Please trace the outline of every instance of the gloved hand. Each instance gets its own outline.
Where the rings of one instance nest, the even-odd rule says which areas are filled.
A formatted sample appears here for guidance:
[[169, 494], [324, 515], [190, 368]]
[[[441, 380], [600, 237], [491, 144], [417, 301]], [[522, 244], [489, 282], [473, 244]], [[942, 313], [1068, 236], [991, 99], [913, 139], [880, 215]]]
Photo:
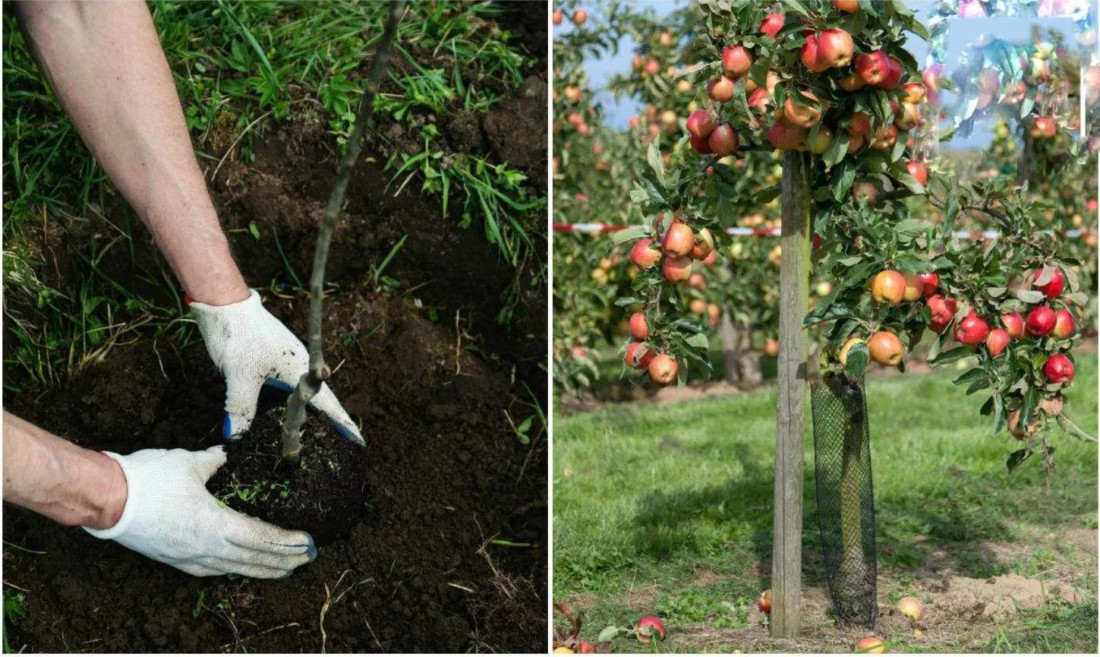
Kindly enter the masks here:
[[[265, 383], [290, 391], [296, 386], [302, 374], [308, 371], [309, 363], [308, 349], [283, 324], [264, 309], [257, 291], [252, 290], [247, 300], [223, 306], [213, 306], [197, 302], [190, 304], [212, 360], [226, 378], [227, 386], [226, 412], [222, 434], [228, 439], [237, 438], [250, 427], [256, 415], [259, 392]], [[325, 414], [334, 424], [342, 436], [360, 444], [365, 444], [358, 429], [325, 383], [309, 404]]]
[[104, 530], [84, 529], [97, 538], [114, 540], [127, 548], [196, 576], [221, 575], [231, 573], [257, 578], [276, 578], [288, 576], [295, 568], [316, 559], [317, 552], [313, 539], [307, 532], [285, 530], [225, 507], [205, 489], [205, 482], [227, 461], [224, 449], [219, 446], [202, 451], [148, 449], [126, 455], [104, 452], [120, 465], [127, 481], [127, 500], [122, 514], [116, 526]]

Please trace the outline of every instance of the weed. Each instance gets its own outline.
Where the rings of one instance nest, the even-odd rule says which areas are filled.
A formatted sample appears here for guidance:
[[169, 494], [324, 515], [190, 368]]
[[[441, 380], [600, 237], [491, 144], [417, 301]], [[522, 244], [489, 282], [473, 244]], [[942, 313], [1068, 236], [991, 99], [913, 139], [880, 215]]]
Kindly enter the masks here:
[[12, 626], [26, 614], [25, 602], [26, 601], [24, 593], [18, 593], [14, 595], [9, 595], [5, 589], [3, 596], [3, 632], [2, 647], [5, 654], [13, 652], [8, 640], [9, 627]]

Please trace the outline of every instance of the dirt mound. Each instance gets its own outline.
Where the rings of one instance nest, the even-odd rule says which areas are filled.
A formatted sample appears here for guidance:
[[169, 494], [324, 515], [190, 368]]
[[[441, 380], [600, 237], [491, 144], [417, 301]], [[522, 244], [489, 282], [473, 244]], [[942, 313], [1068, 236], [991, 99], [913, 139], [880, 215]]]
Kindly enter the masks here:
[[1085, 595], [1071, 584], [1060, 580], [1043, 580], [1023, 577], [1013, 573], [986, 579], [978, 579], [955, 576], [948, 577], [937, 587], [940, 591], [935, 597], [935, 603], [929, 606], [937, 612], [973, 618], [979, 616], [1000, 619], [1014, 614], [1021, 610], [1038, 609], [1052, 599], [1060, 599], [1073, 604], [1079, 604]]

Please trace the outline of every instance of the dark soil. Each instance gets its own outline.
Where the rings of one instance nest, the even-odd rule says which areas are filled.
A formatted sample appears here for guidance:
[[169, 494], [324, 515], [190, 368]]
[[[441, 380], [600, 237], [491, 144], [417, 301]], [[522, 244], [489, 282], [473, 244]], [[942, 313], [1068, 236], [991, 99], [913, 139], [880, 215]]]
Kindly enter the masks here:
[[284, 404], [260, 413], [243, 439], [232, 442], [227, 449], [227, 464], [208, 481], [207, 489], [231, 508], [276, 524], [309, 532], [320, 547], [349, 534], [354, 522], [369, 509], [368, 481], [368, 460], [366, 450], [341, 437], [322, 416], [310, 416], [302, 428], [300, 461], [294, 466], [281, 456], [282, 422], [285, 416], [285, 395], [280, 395]]
[[[278, 419], [260, 414], [255, 431], [230, 447], [230, 463], [211, 487], [222, 492], [233, 480], [284, 483], [305, 501], [328, 485], [327, 519], [308, 528], [320, 542], [319, 558], [284, 581], [263, 581], [237, 577], [195, 578], [88, 534], [4, 505], [4, 583], [26, 592], [26, 616], [9, 629], [8, 641], [16, 649], [40, 652], [348, 652], [545, 652], [547, 632], [547, 444], [536, 418], [531, 445], [520, 444], [512, 428], [533, 414], [533, 398], [546, 407], [546, 287], [522, 285], [512, 323], [497, 322], [503, 294], [515, 280], [529, 282], [534, 272], [509, 268], [475, 228], [459, 230], [457, 216], [443, 216], [438, 197], [418, 195], [416, 180], [397, 195], [381, 166], [395, 149], [416, 148], [416, 122], [435, 121], [453, 147], [491, 150], [509, 142], [541, 140], [542, 156], [532, 151], [523, 162], [532, 187], [546, 176], [544, 122], [506, 124], [490, 116], [419, 117], [405, 126], [377, 126], [364, 150], [368, 159], [354, 176], [329, 263], [325, 313], [325, 357], [335, 368], [330, 384], [352, 417], [361, 424], [368, 449], [357, 453], [315, 417], [307, 427], [306, 473], [263, 475], [247, 468], [275, 464]], [[202, 449], [219, 443], [225, 387], [201, 343], [183, 347], [150, 336], [117, 348], [61, 387], [6, 395], [5, 408], [85, 447], [125, 453], [148, 448]], [[308, 275], [318, 219], [332, 184], [335, 151], [321, 118], [305, 110], [263, 135], [250, 165], [228, 158], [210, 188], [248, 284], [260, 288], [266, 307], [301, 337], [306, 334], [308, 296], [291, 288], [291, 268], [303, 281]], [[150, 296], [167, 294], [142, 282], [156, 279], [158, 256], [147, 233], [138, 229], [135, 263], [110, 263], [111, 275]], [[527, 28], [526, 7], [507, 15], [516, 38], [545, 62], [545, 27]], [[401, 284], [390, 292], [380, 291], [371, 270], [405, 234], [408, 238], [385, 272]], [[500, 109], [536, 103], [530, 90], [546, 83], [543, 65]], [[299, 529], [293, 508], [273, 508], [268, 517]], [[536, 216], [538, 245], [545, 252], [545, 217]], [[236, 459], [268, 450], [248, 467]], [[230, 503], [245, 512], [260, 513], [257, 505]], [[494, 546], [494, 537], [530, 547]], [[127, 212], [120, 202], [106, 214]], [[523, 131], [503, 139], [501, 129]], [[339, 472], [326, 472], [330, 456]], [[254, 221], [259, 240], [247, 230]]]

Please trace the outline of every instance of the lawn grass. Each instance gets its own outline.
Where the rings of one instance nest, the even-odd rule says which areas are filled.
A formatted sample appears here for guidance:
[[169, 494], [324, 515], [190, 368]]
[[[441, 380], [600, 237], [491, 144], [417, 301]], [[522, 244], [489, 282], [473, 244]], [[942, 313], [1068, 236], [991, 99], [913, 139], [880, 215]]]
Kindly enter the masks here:
[[[596, 412], [556, 417], [554, 432], [554, 598], [585, 612], [590, 633], [608, 625], [628, 625], [645, 613], [660, 613], [684, 638], [662, 650], [694, 651], [733, 648], [737, 645], [692, 643], [691, 637], [703, 628], [744, 627], [759, 592], [769, 586], [776, 394], [771, 391], [661, 405], [646, 403], [606, 405]], [[1095, 444], [1082, 442], [1053, 430], [1057, 467], [1049, 481], [1034, 459], [1009, 474], [1004, 463], [1018, 443], [1006, 435], [992, 436], [990, 423], [977, 412], [985, 398], [967, 396], [950, 382], [954, 371], [870, 380], [868, 392], [878, 533], [879, 601], [889, 603], [920, 588], [925, 560], [934, 555], [956, 574], [980, 579], [1012, 572], [1041, 579], [1057, 568], [1082, 574], [1073, 583], [1090, 594], [1086, 604], [1025, 612], [983, 638], [989, 651], [1096, 649], [1095, 557], [1059, 539], [1060, 531], [1097, 529], [1097, 453]], [[1082, 354], [1067, 406], [1074, 419], [1093, 436], [1097, 430], [1097, 370], [1095, 354]], [[824, 588], [814, 504], [812, 434], [807, 430], [804, 536], [806, 587]], [[960, 639], [959, 645], [902, 644], [894, 650], [977, 649], [971, 641]], [[807, 617], [805, 624], [828, 624], [826, 617]]]
[[[33, 60], [10, 5], [3, 6], [4, 253], [6, 373], [5, 389], [12, 391], [59, 384], [116, 345], [139, 336], [154, 336], [181, 347], [198, 339], [172, 276], [161, 259], [140, 265], [135, 257], [134, 217], [82, 143]], [[255, 141], [298, 113], [312, 113], [324, 119], [335, 148], [343, 148], [387, 5], [373, 2], [154, 2], [150, 5], [157, 31], [173, 73], [200, 163], [210, 174], [225, 155], [250, 163]], [[519, 86], [531, 60], [496, 21], [505, 9], [492, 2], [410, 3], [396, 40], [394, 61], [377, 102], [378, 121], [423, 122], [426, 133], [420, 160], [394, 158], [386, 164], [394, 179], [391, 192], [412, 181], [462, 211], [457, 220], [483, 232], [513, 266], [534, 266], [536, 283], [545, 280], [545, 256], [517, 218], [542, 211], [546, 197], [529, 198], [523, 175], [486, 153], [471, 153], [444, 167], [438, 163], [450, 150], [433, 128], [448, 114], [459, 111], [486, 112]], [[57, 244], [67, 245], [57, 265]], [[107, 271], [135, 272], [124, 279]], [[102, 263], [123, 263], [104, 269]]]

